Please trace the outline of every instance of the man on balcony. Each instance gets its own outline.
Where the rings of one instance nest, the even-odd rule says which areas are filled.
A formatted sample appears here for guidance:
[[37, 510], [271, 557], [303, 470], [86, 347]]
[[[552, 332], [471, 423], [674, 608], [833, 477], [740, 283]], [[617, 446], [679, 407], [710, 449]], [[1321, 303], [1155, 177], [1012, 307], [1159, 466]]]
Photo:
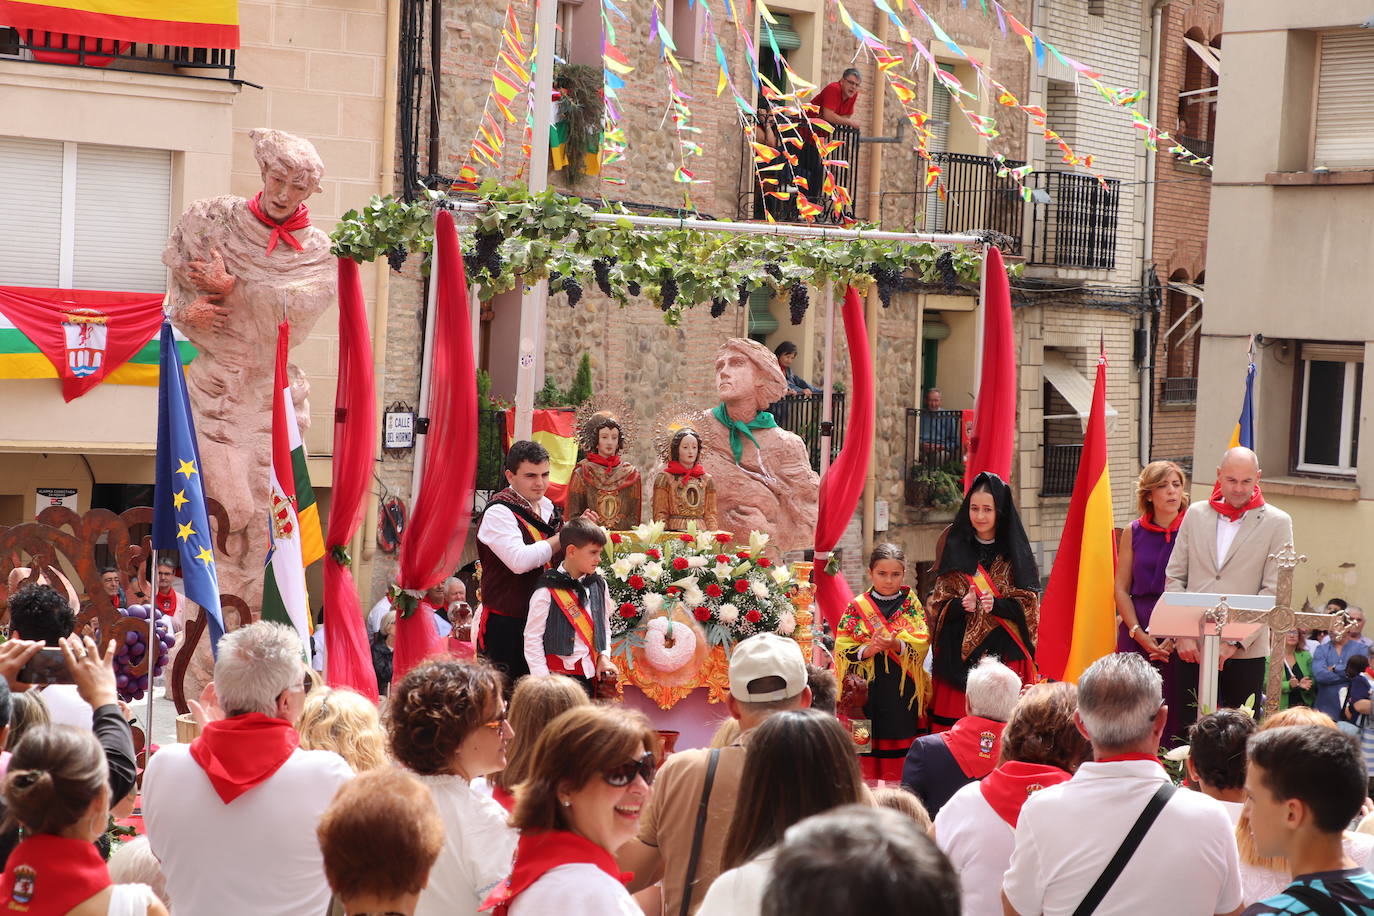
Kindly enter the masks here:
[[862, 82], [862, 78], [858, 69], [850, 68], [844, 71], [840, 81], [830, 83], [821, 90], [812, 102], [819, 107], [821, 119], [833, 125], [850, 127], [856, 130], [861, 130], [860, 122], [853, 116]]
[[960, 456], [960, 418], [957, 413], [942, 411], [942, 391], [933, 387], [927, 390], [925, 398], [925, 408], [920, 414], [920, 451], [925, 465], [936, 465], [957, 461]]

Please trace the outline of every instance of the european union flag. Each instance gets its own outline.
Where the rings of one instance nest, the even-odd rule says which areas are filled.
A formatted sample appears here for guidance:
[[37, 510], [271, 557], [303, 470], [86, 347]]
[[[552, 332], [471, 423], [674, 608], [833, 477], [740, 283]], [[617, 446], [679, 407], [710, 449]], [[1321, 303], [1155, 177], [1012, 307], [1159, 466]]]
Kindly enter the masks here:
[[156, 550], [178, 550], [186, 597], [198, 604], [208, 616], [212, 652], [217, 652], [217, 644], [224, 631], [218, 580], [205, 501], [201, 462], [185, 380], [170, 322], [164, 320], [162, 327], [156, 472], [152, 542]]

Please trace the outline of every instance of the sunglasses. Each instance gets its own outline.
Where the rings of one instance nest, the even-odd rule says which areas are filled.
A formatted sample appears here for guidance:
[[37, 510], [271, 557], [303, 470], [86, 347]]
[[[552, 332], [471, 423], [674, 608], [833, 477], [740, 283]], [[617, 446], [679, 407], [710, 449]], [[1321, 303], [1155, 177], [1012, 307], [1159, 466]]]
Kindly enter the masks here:
[[500, 729], [508, 722], [508, 711], [503, 709], [496, 719], [483, 723], [481, 727], [496, 730]]
[[643, 778], [647, 785], [652, 785], [656, 773], [657, 761], [653, 753], [647, 753], [637, 761], [631, 761], [606, 771], [602, 774], [605, 782], [612, 787], [623, 787], [631, 784], [637, 775]]

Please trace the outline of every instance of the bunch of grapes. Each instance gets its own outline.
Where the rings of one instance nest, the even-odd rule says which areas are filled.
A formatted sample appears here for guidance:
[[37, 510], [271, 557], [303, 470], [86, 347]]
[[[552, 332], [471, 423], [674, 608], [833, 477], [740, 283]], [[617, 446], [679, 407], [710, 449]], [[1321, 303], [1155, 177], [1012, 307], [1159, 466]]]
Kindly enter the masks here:
[[626, 288], [630, 296], [637, 297], [641, 295], [642, 287], [640, 283], [636, 280], [628, 280]]
[[583, 296], [583, 289], [580, 283], [575, 277], [570, 275], [562, 280], [561, 290], [567, 294], [567, 305], [574, 308]]
[[[134, 605], [119, 609], [119, 614], [137, 620], [139, 624], [126, 633], [124, 643], [116, 649], [114, 664], [117, 687], [120, 697], [126, 701], [142, 700], [153, 679], [162, 674], [169, 652], [175, 641], [168, 616], [151, 605]], [[137, 676], [132, 673], [133, 669], [141, 664], [148, 653], [149, 629], [147, 623], [151, 614], [153, 621], [153, 626], [156, 639], [156, 655], [151, 666], [151, 671]]]
[[897, 272], [887, 267], [875, 266], [871, 273], [875, 281], [878, 295], [884, 308], [890, 307], [892, 294], [896, 289], [899, 277]]
[[496, 277], [500, 275], [503, 265], [503, 260], [499, 250], [503, 237], [497, 233], [476, 233], [475, 238], [475, 244], [473, 252], [472, 272], [485, 272], [488, 277]]
[[679, 293], [679, 287], [676, 278], [670, 274], [666, 274], [663, 279], [661, 285], [661, 310], [666, 311], [672, 308], [678, 297]]
[[712, 301], [710, 312], [712, 318], [718, 318], [722, 316], [726, 310], [728, 304], [727, 300], [721, 297], [714, 297]]
[[750, 294], [749, 286], [747, 281], [740, 281], [737, 288], [738, 294], [738, 305], [743, 308], [746, 304]]
[[959, 285], [959, 278], [957, 270], [954, 265], [953, 253], [947, 249], [936, 259], [935, 266], [941, 275], [945, 290], [948, 294], [956, 291]]
[[775, 262], [770, 262], [764, 265], [764, 271], [777, 282], [780, 283], [783, 281], [783, 273], [780, 266]]
[[595, 277], [596, 285], [605, 296], [610, 297], [614, 296], [610, 281], [610, 266], [607, 260], [602, 258], [597, 258], [592, 261], [592, 266]]
[[799, 282], [791, 287], [789, 298], [790, 321], [792, 325], [801, 325], [809, 305], [809, 294], [805, 284]]
[[406, 248], [402, 246], [397, 246], [387, 251], [386, 257], [390, 266], [393, 271], [400, 272], [408, 256], [408, 252]]

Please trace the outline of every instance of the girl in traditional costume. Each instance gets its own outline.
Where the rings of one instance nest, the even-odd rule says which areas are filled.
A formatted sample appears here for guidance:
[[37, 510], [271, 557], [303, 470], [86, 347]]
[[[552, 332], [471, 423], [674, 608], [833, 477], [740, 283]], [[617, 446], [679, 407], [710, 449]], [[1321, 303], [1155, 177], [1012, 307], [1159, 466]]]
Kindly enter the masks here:
[[700, 463], [701, 445], [700, 435], [688, 426], [674, 433], [669, 449], [669, 460], [664, 470], [655, 475], [653, 486], [652, 520], [664, 522], [669, 531], [686, 531], [693, 522], [701, 532], [719, 529], [719, 519], [714, 482]]
[[930, 602], [928, 618], [933, 639], [933, 694], [930, 711], [932, 730], [943, 731], [965, 714], [965, 687], [969, 670], [985, 655], [994, 655], [1030, 684], [1036, 679], [1034, 652], [1039, 616], [1039, 572], [1009, 487], [997, 474], [982, 472], [975, 478], [951, 526], [937, 564], [938, 576]]
[[871, 751], [860, 759], [864, 778], [899, 781], [909, 748], [921, 727], [930, 683], [923, 665], [929, 646], [929, 637], [922, 605], [910, 589], [902, 584], [907, 572], [904, 552], [896, 544], [882, 543], [875, 548], [868, 563], [872, 587], [852, 600], [839, 624], [836, 641], [837, 680], [843, 685], [847, 674], [854, 673], [868, 681], [868, 696], [863, 713], [871, 722]]

